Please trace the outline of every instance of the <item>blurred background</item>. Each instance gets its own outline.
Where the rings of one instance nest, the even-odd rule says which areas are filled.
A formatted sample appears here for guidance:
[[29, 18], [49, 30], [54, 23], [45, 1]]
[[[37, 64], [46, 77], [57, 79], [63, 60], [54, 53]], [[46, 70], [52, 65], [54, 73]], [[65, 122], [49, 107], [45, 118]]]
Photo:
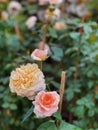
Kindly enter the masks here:
[[[85, 130], [98, 130], [98, 23], [98, 0], [64, 0], [62, 4], [54, 8], [47, 3], [45, 4], [41, 4], [36, 0], [18, 0], [14, 1], [8, 0], [0, 0], [0, 130], [36, 130], [36, 126], [43, 120], [38, 120], [32, 116], [22, 124], [23, 117], [32, 104], [28, 99], [19, 97], [14, 94], [10, 93], [9, 82], [9, 78], [11, 71], [23, 64], [25, 64], [29, 62], [33, 63], [34, 62], [30, 55], [34, 49], [38, 47], [38, 43], [43, 40], [43, 35], [45, 34], [45, 40], [50, 50], [49, 54], [49, 58], [44, 62], [43, 67], [43, 72], [45, 75], [47, 87], [50, 87], [51, 90], [59, 91], [61, 71], [65, 70], [67, 75], [66, 80], [66, 85], [64, 95], [62, 114], [63, 119], [68, 122], [79, 126]], [[55, 19], [48, 20], [50, 19], [50, 14], [47, 13], [47, 9], [50, 10], [55, 10], [57, 7], [61, 12], [59, 20]], [[32, 20], [29, 19], [33, 16], [37, 18], [37, 22], [32, 24]], [[63, 25], [58, 23], [63, 21]]]

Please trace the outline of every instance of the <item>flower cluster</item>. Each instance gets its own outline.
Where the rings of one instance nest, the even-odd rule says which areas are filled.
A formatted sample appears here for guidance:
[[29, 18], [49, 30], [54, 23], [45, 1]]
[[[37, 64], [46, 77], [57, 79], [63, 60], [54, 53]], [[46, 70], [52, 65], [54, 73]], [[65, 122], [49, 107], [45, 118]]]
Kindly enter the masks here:
[[20, 96], [22, 97], [26, 97], [30, 100], [33, 100], [34, 109], [34, 113], [35, 113], [37, 117], [48, 117], [50, 116], [58, 110], [58, 105], [60, 100], [60, 96], [58, 95], [56, 91], [50, 92], [45, 92], [46, 86], [44, 76], [42, 72], [38, 67], [38, 65], [34, 63], [35, 64], [32, 64], [28, 63], [27, 65], [23, 65], [16, 69], [16, 71], [12, 71], [11, 73], [9, 87], [10, 85], [11, 92], [15, 93]]

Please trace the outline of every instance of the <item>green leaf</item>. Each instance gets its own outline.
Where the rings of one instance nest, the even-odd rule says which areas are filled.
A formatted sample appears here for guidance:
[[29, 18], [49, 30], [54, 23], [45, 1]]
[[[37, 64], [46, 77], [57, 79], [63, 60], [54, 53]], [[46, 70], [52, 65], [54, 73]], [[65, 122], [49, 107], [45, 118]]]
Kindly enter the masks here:
[[6, 102], [2, 104], [2, 107], [5, 108], [9, 108], [10, 104], [7, 102]]
[[52, 27], [48, 26], [48, 30], [51, 37], [56, 38], [58, 37], [56, 32]]
[[76, 107], [75, 108], [73, 112], [75, 113], [76, 117], [77, 115], [80, 119], [80, 117], [83, 118], [84, 117], [85, 107], [81, 105]]
[[55, 81], [51, 81], [51, 84], [58, 89], [60, 88], [60, 83], [59, 83]]
[[51, 55], [52, 59], [54, 59], [56, 61], [61, 61], [63, 56], [63, 50], [61, 48], [54, 46], [52, 46], [51, 49], [53, 53], [53, 55]]
[[70, 124], [63, 121], [62, 121], [60, 125], [58, 130], [82, 130], [82, 129], [76, 126]]
[[34, 109], [33, 105], [27, 112], [24, 116], [22, 122], [26, 121], [29, 116], [33, 113], [33, 107]]
[[38, 130], [57, 130], [55, 123], [53, 120], [49, 120], [51, 121], [48, 121], [40, 125], [37, 129]]
[[16, 110], [17, 109], [17, 105], [15, 104], [10, 104], [10, 106], [9, 106], [11, 110]]
[[89, 81], [88, 83], [88, 87], [91, 88], [94, 86], [94, 82], [93, 81]]
[[62, 120], [61, 114], [57, 111], [58, 112], [54, 113], [53, 117], [54, 117], [59, 120]]
[[70, 37], [76, 40], [78, 40], [80, 36], [80, 33], [76, 32], [72, 32], [71, 34], [70, 32]]
[[88, 112], [88, 116], [91, 117], [93, 117], [95, 113], [95, 110], [94, 109], [90, 109]]

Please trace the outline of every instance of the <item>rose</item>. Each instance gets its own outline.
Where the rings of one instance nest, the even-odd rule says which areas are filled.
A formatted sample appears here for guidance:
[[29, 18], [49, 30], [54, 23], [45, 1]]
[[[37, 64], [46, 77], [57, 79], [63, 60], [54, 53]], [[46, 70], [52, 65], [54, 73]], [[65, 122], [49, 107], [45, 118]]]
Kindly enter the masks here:
[[47, 58], [48, 49], [47, 51], [47, 49], [43, 50], [39, 49], [35, 49], [32, 53], [31, 56], [34, 60], [43, 61]]
[[63, 2], [63, 0], [49, 0], [49, 3], [52, 4], [59, 4]]
[[45, 19], [48, 20], [52, 19], [53, 20], [59, 20], [61, 16], [61, 12], [60, 9], [57, 8], [52, 11], [49, 9], [48, 8], [45, 12]]
[[26, 26], [30, 29], [35, 26], [37, 19], [37, 17], [36, 16], [32, 16], [28, 18], [26, 22]]
[[39, 0], [39, 5], [43, 5], [47, 3], [49, 0]]
[[31, 100], [34, 99], [35, 96], [37, 92], [38, 92], [45, 89], [45, 83], [44, 76], [40, 69], [39, 69], [37, 64], [32, 64], [28, 63], [27, 65], [23, 65], [19, 68], [16, 69], [16, 71], [12, 71], [11, 73], [9, 87], [10, 85], [11, 92], [16, 93], [18, 94], [16, 95], [19, 95], [23, 97], [26, 97]]
[[54, 26], [54, 29], [60, 31], [58, 30], [62, 30], [66, 28], [64, 27], [66, 26], [64, 22], [56, 22]]
[[52, 113], [55, 113], [58, 109], [58, 105], [60, 100], [60, 96], [58, 95], [56, 91], [50, 92], [40, 91], [35, 98], [35, 101], [33, 101], [34, 107], [34, 113], [35, 113], [37, 117], [48, 117], [52, 115], [54, 114]]
[[8, 6], [8, 10], [9, 14], [13, 15], [18, 13], [21, 9], [22, 7], [20, 3], [16, 1], [11, 1]]

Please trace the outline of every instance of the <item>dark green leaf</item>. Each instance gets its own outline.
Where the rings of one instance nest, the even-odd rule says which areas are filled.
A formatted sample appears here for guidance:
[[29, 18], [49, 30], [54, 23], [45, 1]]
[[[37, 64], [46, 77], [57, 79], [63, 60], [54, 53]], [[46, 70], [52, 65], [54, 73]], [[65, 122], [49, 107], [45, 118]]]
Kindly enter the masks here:
[[33, 113], [33, 107], [34, 109], [33, 105], [27, 112], [24, 116], [22, 122], [26, 121], [29, 116]]
[[51, 121], [48, 121], [40, 125], [37, 129], [38, 130], [57, 130], [56, 126], [53, 120], [49, 120]]
[[58, 130], [82, 130], [82, 129], [76, 126], [70, 124], [63, 121], [62, 121], [60, 125]]

